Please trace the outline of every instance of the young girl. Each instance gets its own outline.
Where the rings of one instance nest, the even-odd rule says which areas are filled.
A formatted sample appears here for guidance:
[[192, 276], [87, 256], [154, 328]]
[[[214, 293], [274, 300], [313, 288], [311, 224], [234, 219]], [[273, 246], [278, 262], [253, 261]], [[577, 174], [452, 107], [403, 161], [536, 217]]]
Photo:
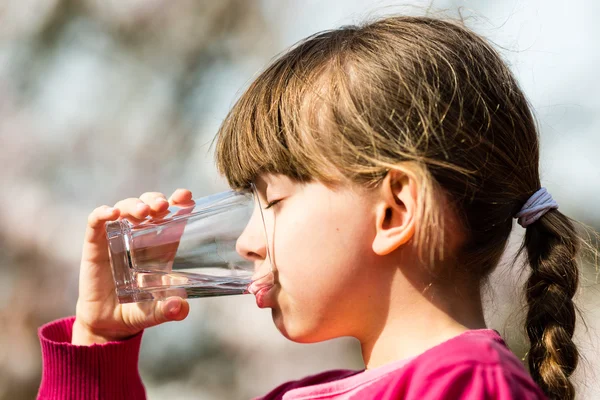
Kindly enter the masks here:
[[[495, 50], [479, 36], [457, 23], [418, 17], [389, 17], [359, 27], [349, 26], [311, 36], [280, 57], [253, 82], [230, 112], [219, 131], [216, 149], [217, 166], [235, 190], [248, 190], [254, 184], [265, 207], [264, 213], [269, 225], [266, 242], [260, 222], [253, 218], [238, 241], [238, 252], [259, 265], [270, 264], [276, 278], [274, 286], [256, 293], [258, 305], [271, 308], [274, 322], [283, 335], [296, 342], [314, 342], [351, 335], [361, 342], [365, 371], [330, 371], [281, 385], [262, 399], [537, 399], [574, 399], [574, 388], [569, 379], [578, 363], [578, 352], [572, 340], [575, 324], [573, 297], [578, 284], [577, 253], [581, 243], [572, 224], [540, 183], [537, 130], [525, 96]], [[176, 296], [162, 302], [120, 305], [115, 297], [103, 224], [121, 217], [137, 221], [162, 212], [170, 205], [190, 202], [191, 192], [179, 189], [168, 199], [153, 191], [91, 212], [84, 242], [76, 316], [51, 323], [40, 329], [44, 367], [39, 399], [141, 399], [146, 396], [136, 368], [142, 329], [165, 322], [185, 319], [190, 305]], [[523, 246], [530, 268], [526, 288], [529, 375], [495, 330], [485, 328], [480, 287], [498, 263], [512, 229], [514, 216], [526, 230]]]

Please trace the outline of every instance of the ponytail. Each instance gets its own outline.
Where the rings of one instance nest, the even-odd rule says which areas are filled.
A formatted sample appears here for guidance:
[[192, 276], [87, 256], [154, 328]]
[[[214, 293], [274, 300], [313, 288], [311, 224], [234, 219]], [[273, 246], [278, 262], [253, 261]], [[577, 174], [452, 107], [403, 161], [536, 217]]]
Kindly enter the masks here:
[[579, 353], [573, 341], [573, 337], [576, 323], [576, 311], [573, 299], [578, 287], [579, 277], [577, 258], [581, 245], [581, 241], [571, 221], [558, 210], [550, 210], [527, 227], [524, 242], [519, 252], [526, 250], [531, 272], [526, 284], [526, 296], [528, 308], [526, 320], [526, 329], [531, 345], [527, 358], [530, 371], [533, 378], [550, 399], [572, 400], [575, 396], [575, 390], [570, 378], [578, 363]]

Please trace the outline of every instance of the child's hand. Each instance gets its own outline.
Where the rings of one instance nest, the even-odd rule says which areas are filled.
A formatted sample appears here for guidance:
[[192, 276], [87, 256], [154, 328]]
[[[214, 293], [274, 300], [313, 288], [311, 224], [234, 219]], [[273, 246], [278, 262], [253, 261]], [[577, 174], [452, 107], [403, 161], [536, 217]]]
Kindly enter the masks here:
[[154, 217], [164, 215], [170, 205], [187, 206], [192, 202], [192, 194], [189, 190], [177, 189], [168, 201], [162, 193], [152, 192], [144, 193], [139, 199], [131, 198], [120, 201], [112, 208], [105, 206], [98, 207], [89, 216], [84, 242], [80, 271], [79, 288], [79, 297], [76, 308], [76, 319], [73, 327], [72, 344], [87, 345], [125, 339], [147, 328], [164, 322], [184, 319], [189, 311], [189, 303], [180, 297], [171, 297], [164, 301], [120, 304], [117, 298], [109, 258], [105, 228], [105, 222], [125, 218], [136, 224], [142, 221], [148, 216]]

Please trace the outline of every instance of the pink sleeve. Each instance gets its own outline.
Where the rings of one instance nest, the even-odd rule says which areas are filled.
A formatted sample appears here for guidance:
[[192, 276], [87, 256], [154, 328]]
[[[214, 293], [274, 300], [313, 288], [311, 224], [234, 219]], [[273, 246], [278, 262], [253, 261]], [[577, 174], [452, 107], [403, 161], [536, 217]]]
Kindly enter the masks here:
[[464, 364], [447, 365], [432, 369], [428, 371], [416, 368], [408, 373], [400, 376], [396, 382], [392, 382], [387, 388], [381, 391], [385, 393], [381, 398], [387, 399], [424, 400], [438, 400], [442, 399], [463, 400], [471, 399], [486, 400], [542, 400], [547, 398], [529, 377], [514, 374], [498, 364], [478, 364], [462, 363]]
[[136, 335], [129, 339], [119, 342], [111, 342], [100, 345], [83, 346], [71, 345], [71, 339], [74, 316], [49, 323], [41, 327], [38, 332], [42, 351], [42, 378], [37, 398], [41, 400], [52, 399], [65, 399], [80, 400], [84, 399], [139, 400], [145, 399], [145, 390], [138, 372], [138, 359], [142, 333]]

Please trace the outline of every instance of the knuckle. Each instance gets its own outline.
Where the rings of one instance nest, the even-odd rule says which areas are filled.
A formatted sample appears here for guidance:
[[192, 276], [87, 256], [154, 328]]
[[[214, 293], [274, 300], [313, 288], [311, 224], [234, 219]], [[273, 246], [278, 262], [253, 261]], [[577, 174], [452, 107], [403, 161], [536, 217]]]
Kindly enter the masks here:
[[102, 213], [102, 207], [96, 207], [88, 216], [88, 224], [90, 225], [94, 225], [98, 220], [98, 213], [99, 215], [101, 211]]
[[92, 225], [90, 226], [96, 225], [99, 219], [99, 214], [100, 214], [108, 207], [104, 205], [96, 208], [88, 215], [88, 220], [87, 218], [88, 225]]
[[129, 204], [140, 201], [139, 200], [139, 199], [132, 197], [118, 201], [114, 207], [117, 208], [121, 208], [125, 207]]
[[157, 198], [162, 197], [164, 198], [165, 196], [163, 193], [159, 192], [146, 192], [140, 196], [140, 199], [144, 200], [144, 199], [148, 200], [152, 200]]
[[100, 207], [96, 207], [89, 215], [91, 216], [95, 215], [101, 211], [102, 210], [102, 206], [98, 206]]
[[188, 197], [191, 196], [191, 191], [187, 189], [183, 188], [179, 188], [175, 190], [172, 195], [171, 198], [176, 197], [181, 199], [182, 198]]
[[97, 213], [93, 212], [89, 214], [88, 217], [87, 221], [88, 225], [92, 226], [96, 224], [97, 220], [96, 214]]
[[157, 302], [153, 307], [152, 320], [153, 325], [158, 325], [162, 323], [163, 321], [161, 309], [161, 304]]

